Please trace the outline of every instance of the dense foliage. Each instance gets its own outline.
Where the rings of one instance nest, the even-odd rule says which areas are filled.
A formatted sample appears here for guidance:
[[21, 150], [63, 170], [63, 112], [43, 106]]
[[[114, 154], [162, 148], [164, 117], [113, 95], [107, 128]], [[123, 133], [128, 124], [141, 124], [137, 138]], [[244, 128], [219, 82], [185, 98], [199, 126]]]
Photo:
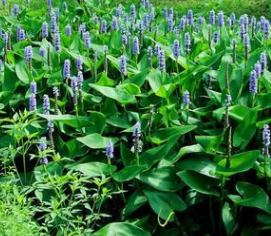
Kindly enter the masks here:
[[[257, 18], [242, 15], [238, 20], [234, 13], [227, 15], [222, 12], [210, 11], [209, 16], [194, 15], [192, 10], [188, 10], [187, 15], [180, 17], [173, 8], [158, 10], [148, 1], [126, 7], [107, 0], [53, 1], [48, 0], [46, 8], [32, 10], [27, 3], [13, 6], [9, 16], [0, 16], [0, 87], [0, 156], [1, 160], [0, 185], [0, 235], [89, 235], [98, 236], [121, 235], [125, 236], [172, 235], [261, 235], [270, 233], [271, 211], [270, 195], [271, 177], [269, 153], [270, 141], [271, 76], [270, 67], [271, 48], [270, 23], [266, 17]], [[3, 0], [3, 7], [8, 7]]]

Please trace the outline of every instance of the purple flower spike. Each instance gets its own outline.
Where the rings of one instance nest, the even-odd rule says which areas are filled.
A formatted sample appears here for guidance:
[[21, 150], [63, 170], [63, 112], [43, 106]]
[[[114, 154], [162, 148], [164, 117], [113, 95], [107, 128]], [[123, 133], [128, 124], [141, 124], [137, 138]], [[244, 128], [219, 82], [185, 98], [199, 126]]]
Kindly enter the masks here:
[[179, 29], [182, 31], [184, 31], [186, 26], [186, 18], [184, 17], [182, 17], [180, 21], [180, 24]]
[[38, 147], [40, 151], [45, 151], [47, 148], [47, 141], [46, 137], [42, 137], [38, 143], [39, 143], [39, 146]]
[[5, 7], [6, 5], [6, 0], [2, 0], [2, 6]]
[[65, 12], [67, 9], [67, 3], [65, 2], [63, 2], [62, 7], [62, 8]]
[[126, 35], [124, 33], [122, 36], [122, 43], [123, 45], [127, 45], [128, 43], [128, 39]]
[[112, 24], [112, 26], [111, 27], [113, 31], [117, 31], [118, 29], [118, 21], [116, 17], [113, 17]]
[[120, 71], [123, 76], [126, 76], [127, 74], [127, 69], [126, 60], [126, 56], [124, 55], [123, 54], [120, 58]]
[[190, 54], [191, 50], [191, 40], [190, 35], [187, 31], [187, 33], [185, 33], [185, 40], [184, 45], [186, 53], [186, 54]]
[[186, 107], [189, 106], [190, 102], [190, 95], [188, 91], [185, 91], [183, 95], [183, 102]]
[[61, 34], [57, 33], [55, 35], [55, 51], [58, 53], [62, 52], [61, 51], [61, 42], [60, 35]]
[[267, 40], [271, 37], [269, 36], [270, 34], [270, 22], [267, 20], [265, 20], [263, 29], [264, 35], [265, 40]]
[[215, 11], [213, 10], [210, 11], [209, 20], [209, 24], [214, 25], [215, 23]]
[[77, 86], [78, 88], [77, 82], [77, 78], [76, 77], [72, 77], [71, 80], [72, 95], [72, 97], [76, 96]]
[[26, 48], [25, 46], [24, 52], [25, 60], [26, 62], [30, 62], [32, 60], [33, 54], [32, 50], [32, 46], [27, 46]]
[[50, 9], [52, 9], [52, 1], [51, 0], [47, 0], [47, 4]]
[[257, 78], [261, 76], [261, 72], [262, 68], [261, 70], [261, 65], [259, 61], [255, 64], [254, 68], [255, 72], [256, 70]]
[[250, 93], [254, 94], [253, 95], [257, 94], [258, 91], [257, 86], [257, 74], [255, 70], [254, 69], [251, 73], [249, 83], [249, 89]]
[[42, 27], [42, 38], [47, 38], [48, 36], [48, 23], [47, 22], [43, 22]]
[[270, 130], [269, 125], [264, 125], [262, 135], [262, 140], [264, 148], [263, 149], [263, 154], [269, 156], [270, 139]]
[[149, 16], [147, 13], [144, 13], [143, 18], [143, 25], [145, 28], [146, 30], [149, 26], [149, 21], [150, 23]]
[[48, 163], [48, 159], [46, 157], [42, 157], [40, 160], [40, 164], [43, 165], [47, 165]]
[[70, 25], [67, 25], [65, 28], [65, 32], [66, 36], [71, 36], [72, 34], [72, 30]]
[[215, 33], [214, 31], [213, 39], [214, 43], [218, 43], [220, 36], [219, 32], [217, 30]]
[[19, 5], [15, 4], [17, 5], [14, 5], [13, 12], [14, 16], [17, 16], [19, 13], [19, 9], [20, 11]]
[[81, 24], [80, 23], [79, 28], [78, 30], [80, 35], [83, 35], [84, 32], [85, 34], [86, 30], [86, 25], [85, 24]]
[[166, 65], [165, 54], [164, 50], [160, 49], [162, 50], [159, 50], [158, 55], [158, 62], [159, 70], [161, 71], [165, 71], [166, 69]]
[[106, 20], [102, 20], [101, 25], [101, 30], [100, 28], [101, 32], [102, 33], [106, 33], [107, 31], [107, 21]]
[[59, 91], [57, 87], [53, 87], [53, 89], [52, 90], [55, 97], [59, 97]]
[[193, 12], [190, 8], [190, 10], [188, 10], [187, 15], [187, 23], [192, 26], [194, 25], [194, 21]]
[[167, 7], [164, 7], [163, 10], [163, 17], [166, 18], [168, 17], [168, 11]]
[[111, 158], [111, 159], [114, 158], [114, 147], [112, 142], [110, 141], [109, 141], [106, 148], [106, 157]]
[[133, 41], [133, 54], [135, 55], [139, 55], [140, 51], [139, 50], [139, 42], [138, 37], [135, 37]]
[[171, 32], [172, 32], [174, 27], [173, 23], [173, 19], [174, 18], [170, 17], [168, 19], [168, 31]]
[[58, 32], [57, 19], [56, 15], [53, 14], [51, 17], [51, 33], [54, 34]]
[[50, 103], [49, 96], [45, 94], [43, 97], [43, 112], [45, 115], [49, 115], [50, 113]]
[[34, 81], [30, 83], [30, 92], [33, 94], [37, 94], [37, 83]]
[[219, 12], [218, 15], [218, 27], [220, 27], [220, 28], [224, 26], [225, 22], [224, 24], [224, 13], [223, 12]]
[[263, 76], [264, 72], [264, 71], [267, 67], [267, 58], [266, 53], [262, 52], [264, 53], [261, 53], [260, 57], [261, 69], [262, 69], [261, 73]]
[[135, 19], [136, 15], [136, 8], [134, 4], [132, 4], [130, 10], [131, 18], [132, 20]]
[[119, 18], [121, 16], [122, 12], [123, 11], [119, 8], [117, 8], [116, 13], [116, 17]]
[[173, 52], [174, 50], [174, 55], [177, 59], [180, 55], [180, 45], [179, 40], [175, 39], [177, 40], [174, 40], [174, 47], [173, 50], [174, 48]]
[[83, 34], [83, 38], [85, 47], [89, 49], [91, 47], [90, 34], [88, 31], [84, 33]]
[[71, 77], [70, 70], [70, 61], [71, 60], [67, 59], [64, 61], [63, 74], [63, 78], [65, 79], [69, 79]]
[[79, 56], [76, 61], [76, 66], [77, 70], [82, 70], [83, 68], [83, 61], [81, 57]]
[[35, 94], [31, 94], [30, 98], [29, 99], [29, 111], [35, 111], [37, 108], [37, 103]]
[[83, 88], [83, 83], [84, 79], [82, 71], [79, 71], [77, 77], [77, 84], [79, 92], [81, 93]]
[[137, 122], [134, 127], [133, 133], [132, 137], [133, 135], [133, 140], [134, 144], [132, 148], [132, 151], [135, 153], [140, 153], [142, 150], [141, 132], [141, 126], [140, 122]]
[[19, 35], [18, 40], [21, 41], [25, 40], [25, 33], [24, 29], [20, 29], [19, 32], [19, 33], [18, 37]]
[[59, 21], [59, 17], [60, 11], [58, 7], [55, 8], [56, 21], [58, 22]]

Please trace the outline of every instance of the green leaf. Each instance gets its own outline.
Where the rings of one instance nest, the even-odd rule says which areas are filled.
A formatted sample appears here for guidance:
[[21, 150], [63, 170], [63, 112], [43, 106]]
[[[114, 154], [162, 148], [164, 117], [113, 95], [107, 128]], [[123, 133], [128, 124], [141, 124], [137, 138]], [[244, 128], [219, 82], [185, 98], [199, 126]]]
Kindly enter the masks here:
[[133, 179], [145, 169], [146, 169], [147, 166], [145, 165], [132, 165], [124, 168], [118, 172], [113, 175], [113, 178], [117, 181], [122, 183], [123, 182], [129, 181]]
[[3, 85], [2, 87], [3, 91], [7, 91], [11, 92], [15, 90], [18, 85], [19, 80], [16, 73], [14, 71], [9, 64], [5, 64], [4, 71]]
[[177, 173], [177, 174], [181, 179], [187, 185], [198, 192], [209, 195], [217, 196], [218, 198], [219, 194], [218, 191], [215, 190], [215, 188], [217, 188], [220, 183], [220, 181], [206, 176], [193, 171], [185, 170]]
[[201, 174], [214, 178], [216, 178], [215, 174], [216, 168], [216, 164], [210, 161], [209, 159], [200, 157], [192, 157], [181, 161], [177, 164], [178, 168], [185, 170], [190, 170], [195, 171]]
[[15, 70], [16, 73], [18, 78], [25, 84], [29, 84], [31, 80], [30, 78], [26, 64], [26, 62], [22, 60], [18, 60], [20, 61], [16, 61]]
[[179, 136], [184, 135], [184, 134], [189, 132], [197, 128], [197, 126], [193, 125], [189, 125], [185, 126], [179, 126], [162, 129], [161, 129], [155, 133], [150, 136], [151, 141], [156, 144], [160, 144], [165, 142], [169, 140], [172, 136], [178, 135]]
[[74, 128], [86, 127], [90, 127], [92, 128], [87, 130], [90, 131], [100, 133], [104, 130], [105, 124], [105, 117], [102, 113], [96, 112], [91, 112], [89, 116], [78, 116], [68, 115], [48, 115], [38, 114], [39, 116], [44, 118], [48, 120], [55, 121], [65, 124]]
[[152, 235], [148, 232], [143, 230], [137, 226], [130, 223], [124, 222], [115, 222], [117, 223], [112, 223], [108, 224], [104, 227], [98, 231], [91, 235], [94, 236], [129, 236], [133, 235], [140, 236], [150, 236]]
[[255, 110], [251, 110], [239, 124], [236, 128], [234, 132], [233, 139], [233, 146], [236, 147], [240, 146], [241, 144], [241, 148], [245, 148], [252, 138], [253, 138], [256, 131], [256, 125], [258, 114], [259, 113]]
[[254, 164], [260, 153], [259, 151], [247, 151], [249, 152], [240, 153], [230, 157], [230, 167], [226, 167], [227, 162], [226, 158], [222, 159], [217, 165], [216, 172], [217, 175], [229, 176], [243, 172], [244, 172], [252, 168]]
[[143, 190], [137, 190], [129, 197], [124, 209], [123, 208], [122, 214], [125, 216], [123, 217], [127, 217], [142, 206], [148, 201], [146, 197], [142, 191]]
[[150, 166], [151, 166], [162, 159], [166, 157], [169, 151], [171, 151], [171, 150], [178, 140], [178, 136], [172, 136], [166, 143], [157, 147], [149, 149], [140, 155], [140, 163], [142, 164], [146, 164]]
[[105, 176], [110, 175], [110, 171], [112, 173], [116, 171], [116, 166], [105, 164], [101, 162], [89, 162], [87, 163], [83, 163], [72, 165], [68, 165], [67, 168], [68, 168], [75, 171], [79, 171], [85, 175], [89, 177], [96, 177], [100, 176], [105, 175]]
[[180, 184], [178, 180], [175, 175], [174, 168], [170, 167], [162, 167], [158, 169], [153, 169], [147, 172], [141, 173], [138, 178], [141, 181], [149, 185], [158, 190], [165, 191], [175, 191], [179, 189], [180, 188]]
[[257, 208], [262, 210], [270, 214], [271, 214], [271, 206], [270, 201], [268, 196], [263, 189], [253, 184], [245, 182], [238, 182], [236, 185], [236, 189], [240, 195], [228, 195], [228, 196], [235, 204], [243, 206]]
[[136, 99], [135, 96], [128, 93], [120, 89], [116, 88], [102, 86], [91, 84], [89, 84], [90, 87], [97, 91], [101, 93], [105, 96], [115, 100], [122, 104], [136, 103]]
[[225, 227], [228, 235], [231, 235], [233, 232], [235, 228], [235, 224], [234, 220], [235, 218], [232, 211], [234, 211], [232, 210], [234, 209], [230, 208], [230, 206], [228, 202], [225, 202], [225, 203], [222, 210], [222, 217], [224, 224]]
[[169, 193], [152, 190], [145, 190], [143, 191], [146, 196], [151, 207], [156, 214], [160, 217], [165, 220], [173, 221], [174, 217], [173, 218], [175, 210], [176, 211], [184, 211], [187, 207], [184, 201], [175, 193]]
[[113, 141], [111, 142], [116, 143], [118, 140], [118, 138], [109, 138], [103, 137], [99, 134], [98, 133], [94, 133], [89, 135], [88, 135], [84, 137], [78, 138], [77, 139], [77, 140], [90, 148], [95, 149], [107, 148], [106, 147], [109, 141]]

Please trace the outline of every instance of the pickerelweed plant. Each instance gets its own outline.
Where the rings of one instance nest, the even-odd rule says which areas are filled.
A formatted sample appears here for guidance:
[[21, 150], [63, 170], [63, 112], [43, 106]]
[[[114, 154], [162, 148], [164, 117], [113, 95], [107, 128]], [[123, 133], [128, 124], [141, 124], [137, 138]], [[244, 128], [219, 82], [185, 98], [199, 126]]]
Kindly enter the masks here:
[[157, 9], [150, 1], [135, 2], [132, 6], [125, 6], [112, 1], [55, 1], [47, 0], [46, 9], [36, 10], [31, 9], [31, 2], [15, 6], [3, 0], [3, 8], [10, 8], [10, 15], [0, 17], [0, 154], [1, 162], [0, 183], [8, 183], [11, 179], [15, 189], [29, 204], [24, 206], [31, 211], [33, 220], [39, 224], [38, 230], [47, 235], [88, 235], [99, 236], [120, 235], [128, 236], [173, 235], [195, 235], [248, 236], [261, 235], [270, 230], [271, 215], [270, 190], [271, 185], [270, 138], [271, 81], [270, 62], [271, 50], [270, 25], [268, 17], [256, 18], [245, 14], [241, 16], [213, 10], [205, 14], [195, 14], [191, 9], [183, 16], [174, 8]]

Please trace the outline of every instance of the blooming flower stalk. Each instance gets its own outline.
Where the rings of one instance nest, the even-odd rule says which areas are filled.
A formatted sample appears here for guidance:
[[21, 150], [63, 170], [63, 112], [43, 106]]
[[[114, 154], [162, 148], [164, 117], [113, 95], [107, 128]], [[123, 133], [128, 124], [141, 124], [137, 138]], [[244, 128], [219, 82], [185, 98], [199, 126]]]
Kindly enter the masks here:
[[24, 53], [25, 60], [28, 64], [29, 70], [32, 71], [32, 59], [33, 55], [32, 46], [27, 46], [26, 48], [25, 46]]
[[54, 114], [57, 115], [58, 115], [58, 103], [59, 91], [57, 87], [53, 87], [52, 92], [53, 90], [54, 100]]
[[132, 50], [133, 54], [134, 55], [139, 55], [140, 51], [139, 50], [139, 42], [138, 37], [135, 37], [133, 40], [133, 52]]
[[209, 24], [211, 25], [215, 25], [215, 16], [216, 18], [215, 11], [213, 10], [211, 10], [209, 16]]
[[261, 71], [261, 75], [265, 74], [264, 73], [264, 71], [267, 67], [267, 58], [266, 53], [262, 52], [264, 53], [261, 53], [260, 57]]
[[84, 44], [87, 49], [89, 49], [91, 47], [90, 34], [88, 31], [86, 32], [84, 32], [83, 35]]
[[127, 76], [127, 67], [126, 60], [127, 60], [125, 55], [122, 55], [120, 58], [120, 71], [123, 76]]
[[160, 49], [158, 53], [158, 67], [160, 71], [166, 71], [166, 65], [165, 54], [164, 50]]
[[37, 94], [37, 83], [34, 81], [30, 83], [30, 92], [33, 94]]
[[45, 94], [44, 93], [43, 100], [43, 114], [48, 115], [50, 114], [50, 103], [49, 96]]
[[250, 93], [254, 94], [253, 95], [257, 94], [258, 90], [257, 85], [257, 74], [255, 70], [253, 70], [250, 75], [249, 85], [249, 89]]
[[184, 44], [185, 50], [187, 55], [189, 55], [191, 51], [191, 40], [190, 35], [187, 31], [187, 33], [185, 33], [185, 39]]
[[76, 107], [78, 103], [77, 100], [77, 91], [78, 87], [77, 83], [77, 79], [76, 77], [72, 77], [71, 80], [72, 95], [73, 99], [73, 103], [75, 107]]
[[107, 21], [106, 20], [102, 20], [101, 25], [101, 30], [100, 28], [101, 33], [106, 33], [107, 31]]
[[70, 25], [67, 25], [65, 28], [65, 32], [66, 36], [71, 36], [72, 34], [72, 30]]
[[224, 26], [225, 25], [224, 18], [224, 13], [223, 12], [219, 12], [218, 15], [218, 27], [220, 27], [220, 28]]
[[63, 72], [63, 79], [69, 79], [71, 77], [70, 70], [71, 70], [70, 65], [70, 61], [71, 60], [67, 59], [64, 61]]
[[107, 143], [106, 150], [106, 157], [111, 159], [114, 158], [114, 147], [112, 141], [110, 141]]
[[142, 148], [141, 133], [141, 126], [140, 122], [137, 122], [134, 127], [133, 134], [133, 142], [132, 153], [133, 151], [136, 155], [137, 161], [138, 166], [139, 164], [139, 158], [138, 153], [142, 152]]
[[151, 46], [149, 46], [148, 49], [148, 55], [149, 67], [152, 68], [153, 67], [152, 60], [153, 54], [153, 50]]
[[59, 53], [60, 53], [62, 48], [61, 47], [61, 41], [60, 34], [58, 33], [55, 34], [55, 40], [54, 38], [55, 42], [54, 40], [55, 44], [54, 42], [55, 50], [58, 54]]
[[183, 95], [183, 103], [186, 108], [188, 108], [188, 107], [190, 104], [190, 93], [186, 90]]
[[263, 150], [263, 155], [265, 155], [269, 157], [269, 153], [270, 141], [270, 129], [269, 125], [264, 125], [262, 134]]
[[48, 23], [47, 22], [43, 22], [42, 27], [42, 38], [47, 38], [49, 34], [48, 31]]
[[38, 108], [37, 107], [36, 95], [32, 93], [29, 98], [29, 111], [34, 111]]
[[82, 70], [83, 68], [83, 61], [80, 55], [76, 60], [76, 67], [78, 71]]

